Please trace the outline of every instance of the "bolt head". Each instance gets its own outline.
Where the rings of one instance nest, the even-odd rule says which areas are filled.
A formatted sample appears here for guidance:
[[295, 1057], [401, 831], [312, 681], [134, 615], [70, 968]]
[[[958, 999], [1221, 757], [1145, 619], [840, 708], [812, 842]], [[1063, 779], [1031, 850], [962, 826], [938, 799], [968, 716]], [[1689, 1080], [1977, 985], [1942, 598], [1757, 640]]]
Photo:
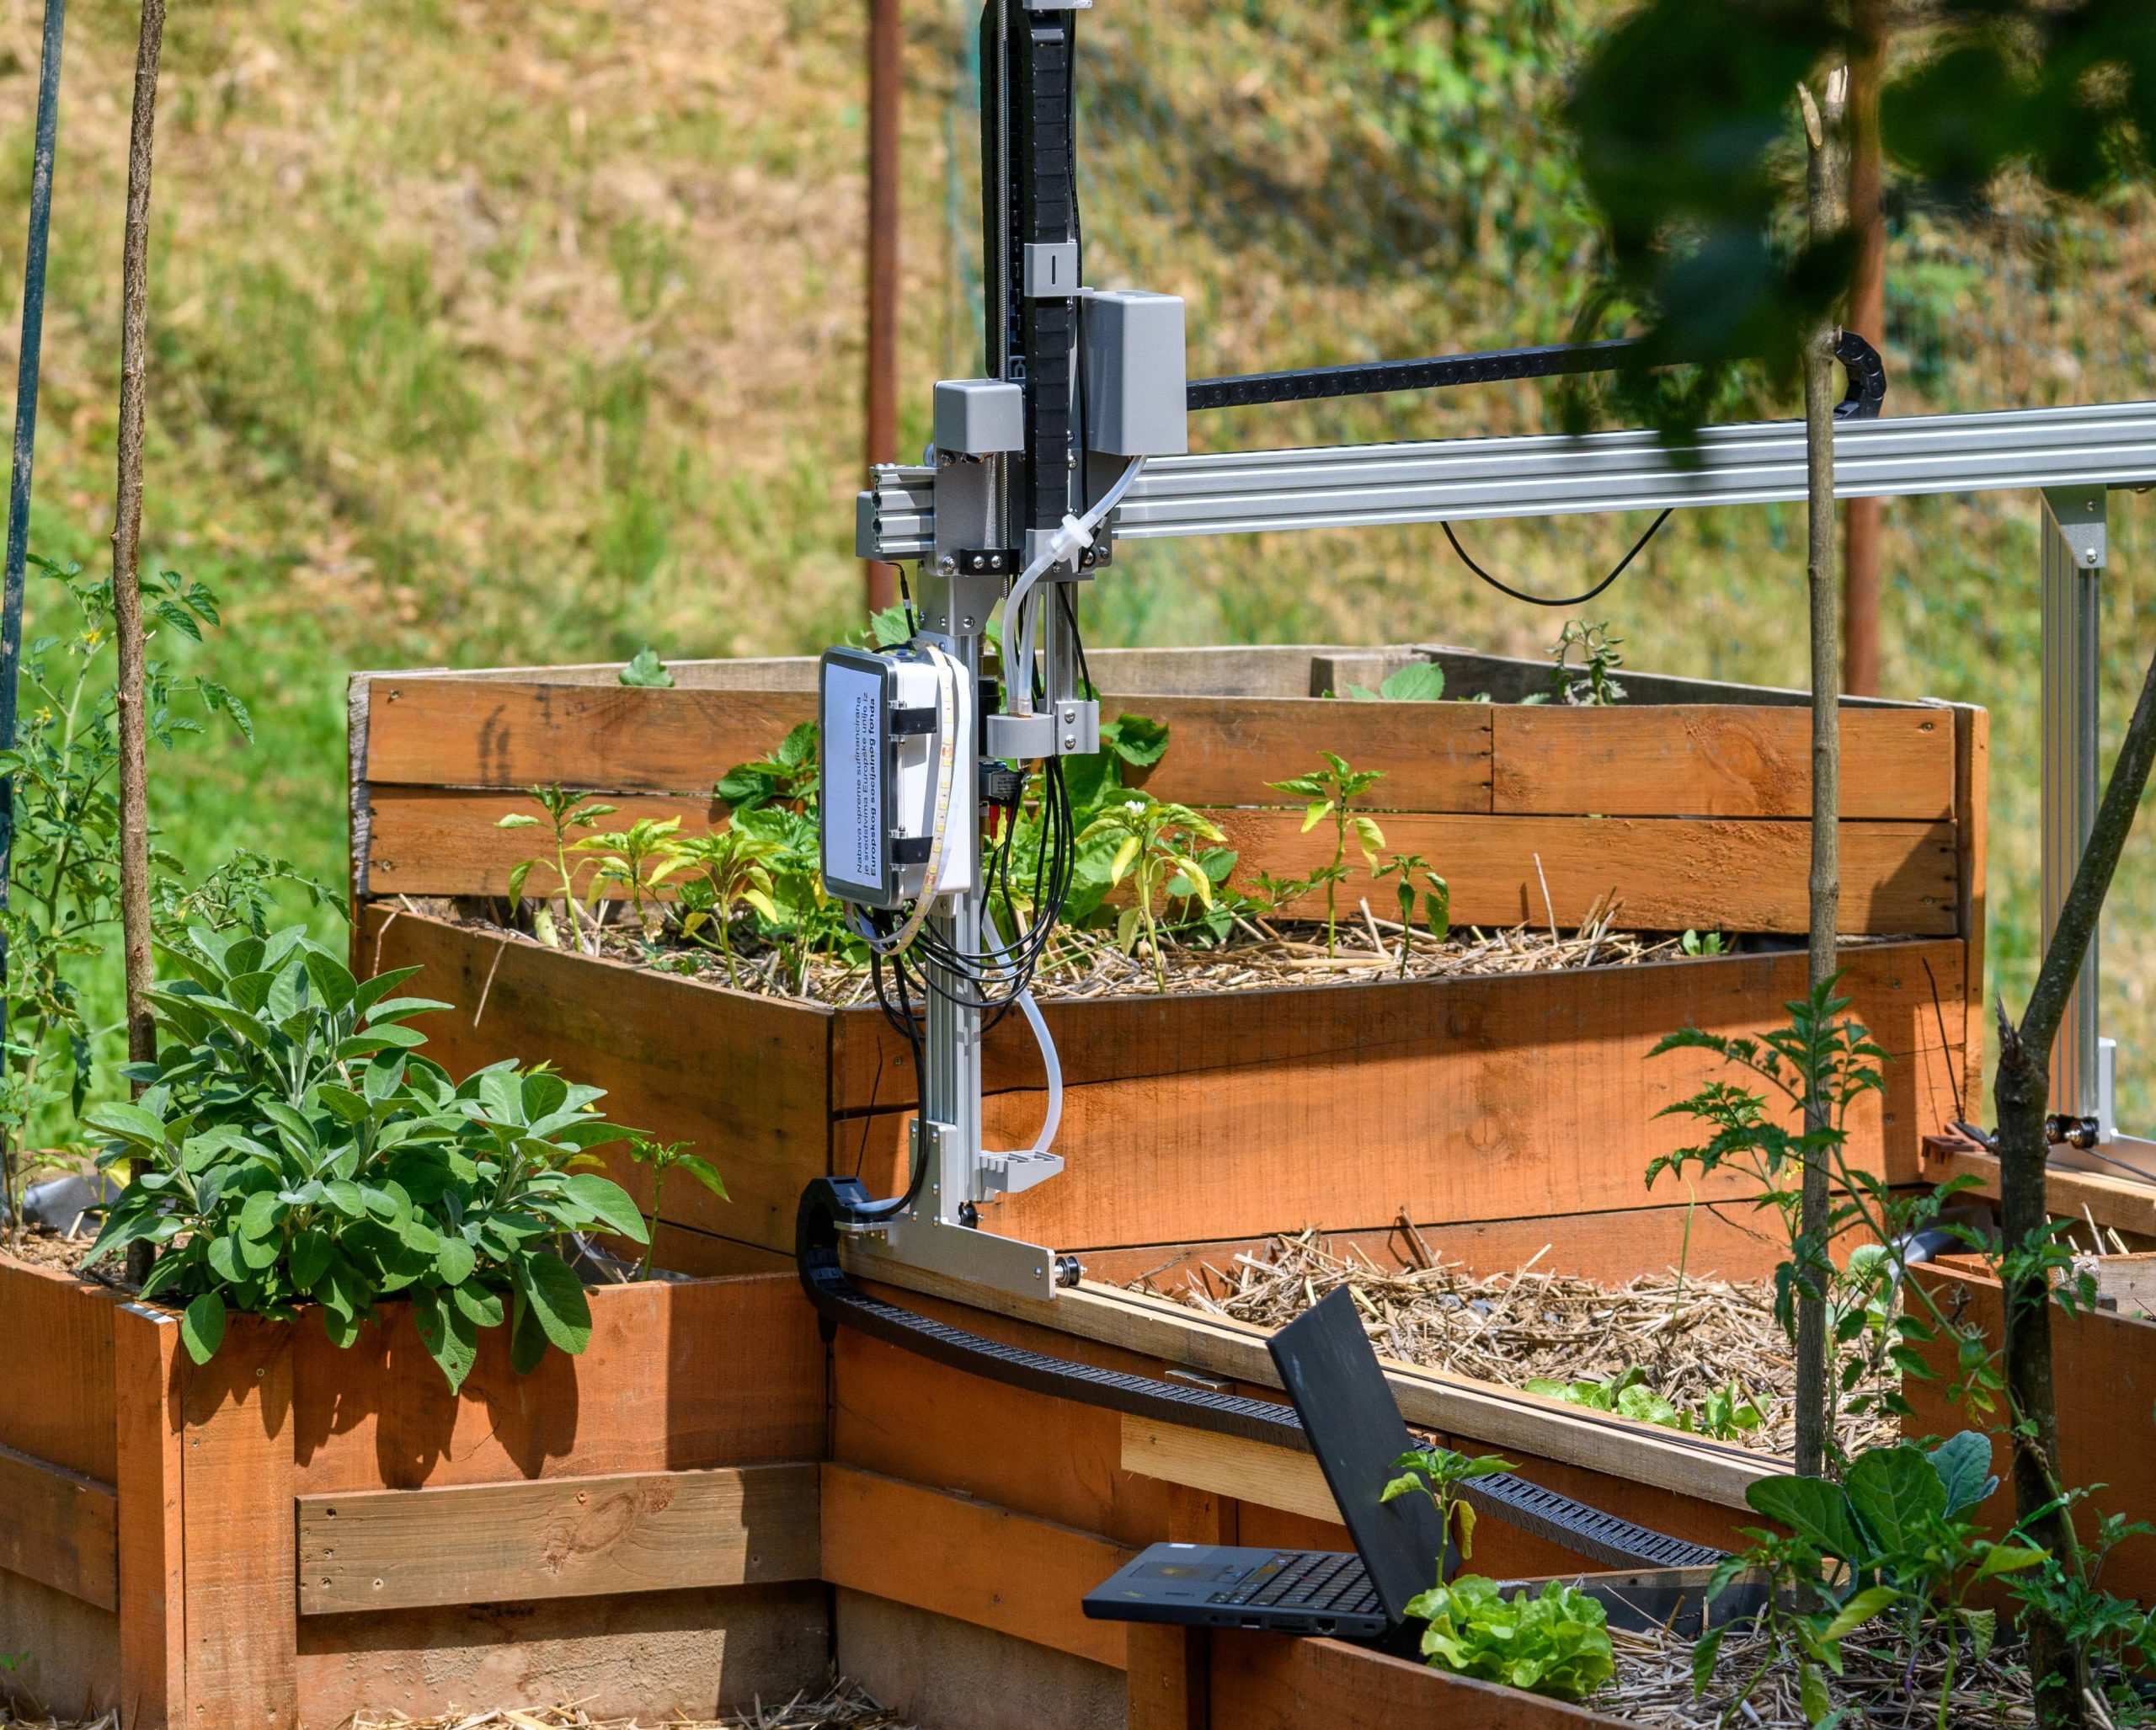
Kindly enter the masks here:
[[958, 569], [958, 564], [954, 557], [947, 554], [938, 558], [937, 569], [940, 574], [946, 576], [956, 575]]
[[2100, 562], [2100, 552], [2092, 547], [2085, 552], [2084, 557], [2084, 563], [2091, 567], [2096, 567]]

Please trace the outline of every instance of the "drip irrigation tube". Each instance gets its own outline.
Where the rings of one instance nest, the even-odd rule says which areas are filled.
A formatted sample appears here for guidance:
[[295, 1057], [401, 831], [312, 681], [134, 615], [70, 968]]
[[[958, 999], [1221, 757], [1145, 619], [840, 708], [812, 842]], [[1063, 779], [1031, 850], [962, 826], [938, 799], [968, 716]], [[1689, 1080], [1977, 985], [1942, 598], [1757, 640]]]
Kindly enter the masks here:
[[[954, 1369], [1027, 1391], [1152, 1420], [1309, 1452], [1309, 1440], [1292, 1407], [1061, 1359], [977, 1335], [862, 1293], [845, 1273], [839, 1257], [839, 1223], [869, 1204], [866, 1190], [853, 1178], [822, 1178], [804, 1189], [797, 1219], [797, 1253], [801, 1281], [828, 1338], [841, 1326]], [[1593, 1561], [1617, 1568], [1713, 1567], [1726, 1558], [1723, 1551], [1652, 1530], [1508, 1473], [1471, 1481], [1458, 1492], [1477, 1511]]]

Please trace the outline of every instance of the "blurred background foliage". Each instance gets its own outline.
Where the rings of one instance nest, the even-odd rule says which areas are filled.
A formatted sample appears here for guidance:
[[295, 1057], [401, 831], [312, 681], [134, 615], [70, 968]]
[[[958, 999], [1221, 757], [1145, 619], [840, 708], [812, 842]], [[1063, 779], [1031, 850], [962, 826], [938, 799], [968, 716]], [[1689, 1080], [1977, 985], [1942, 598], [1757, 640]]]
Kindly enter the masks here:
[[[860, 594], [850, 498], [860, 483], [863, 94], [860, 8], [789, 0], [202, 0], [172, 15], [158, 168], [147, 557], [218, 590], [226, 628], [159, 651], [247, 700], [259, 736], [184, 750], [154, 791], [166, 845], [200, 870], [241, 842], [342, 876], [345, 673], [355, 668], [622, 659], [648, 642], [668, 658], [816, 649], [851, 626]], [[1584, 48], [1625, 9], [1605, 0], [1102, 0], [1081, 20], [1081, 139], [1089, 277], [1187, 296], [1193, 376], [1565, 339], [1587, 309], [1604, 264], [1561, 113]], [[1893, 414], [2156, 397], [2156, 227], [2147, 195], [2122, 190], [2068, 215], [2009, 178], [1978, 208], [1939, 211], [1889, 182], [1888, 356]], [[1993, 711], [1992, 961], [2009, 996], [2025, 984], [2035, 946], [2037, 644], [2036, 501], [2008, 495], [1890, 503], [1885, 532], [1884, 690], [1985, 703]], [[1159, 543], [1132, 551], [1086, 600], [1091, 633], [1103, 642], [1448, 641], [1540, 654], [1560, 625], [1476, 584], [1433, 530]], [[122, 0], [75, 0], [71, 10], [35, 546], [102, 569], [110, 515], [121, 205], [135, 11]], [[1758, 510], [1681, 514], [1598, 605], [1641, 669], [1796, 685], [1805, 667], [1801, 513]], [[926, 442], [929, 382], [980, 369], [972, 7], [966, 0], [908, 0], [903, 446]], [[1210, 448], [1535, 431], [1557, 424], [1550, 390], [1529, 385], [1204, 415], [1193, 431]], [[2156, 1119], [2156, 874], [2143, 835], [2114, 893], [2105, 993], [2132, 1116]], [[35, 67], [36, 0], [0, 0], [0, 343], [14, 341]], [[1553, 591], [1603, 572], [1644, 524], [1572, 520], [1476, 526], [1467, 543], [1492, 568]], [[2120, 716], [2145, 652], [2156, 537], [2145, 499], [2116, 499], [2105, 697]], [[1786, 415], [1795, 398], [1747, 377], [1726, 412]]]

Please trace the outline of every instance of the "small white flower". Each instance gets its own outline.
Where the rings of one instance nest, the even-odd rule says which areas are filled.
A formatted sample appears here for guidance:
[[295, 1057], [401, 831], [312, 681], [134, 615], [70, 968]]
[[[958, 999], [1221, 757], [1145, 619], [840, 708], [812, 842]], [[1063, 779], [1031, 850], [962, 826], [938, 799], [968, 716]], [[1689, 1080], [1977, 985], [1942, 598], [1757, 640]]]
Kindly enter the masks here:
[[1142, 813], [1145, 808], [1143, 801], [1134, 800], [1125, 801], [1125, 809], [1131, 813], [1135, 814]]

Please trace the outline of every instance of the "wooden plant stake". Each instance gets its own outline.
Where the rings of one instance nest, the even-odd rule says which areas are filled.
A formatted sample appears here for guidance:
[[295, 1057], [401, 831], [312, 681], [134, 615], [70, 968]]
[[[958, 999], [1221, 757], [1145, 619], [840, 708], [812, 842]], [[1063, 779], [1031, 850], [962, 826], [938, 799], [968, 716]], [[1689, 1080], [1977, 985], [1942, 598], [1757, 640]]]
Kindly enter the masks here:
[[[1804, 356], [1808, 493], [1807, 546], [1812, 694], [1812, 793], [1808, 983], [1813, 992], [1838, 971], [1840, 646], [1835, 560], [1837, 516], [1834, 498], [1832, 364], [1837, 330], [1827, 317], [1806, 338]], [[1824, 1291], [1805, 1289], [1818, 1280], [1828, 1234], [1830, 1208], [1828, 1161], [1824, 1147], [1815, 1147], [1805, 1156], [1800, 1206], [1800, 1264], [1805, 1276], [1797, 1297], [1796, 1468], [1801, 1475], [1818, 1476], [1824, 1468], [1827, 1450], [1828, 1345]], [[1809, 222], [1814, 244], [1827, 244], [1840, 232], [1844, 218], [1838, 145], [1849, 77], [1844, 68], [1829, 74], [1824, 116], [1806, 86], [1797, 87], [1808, 142]], [[1816, 1079], [1805, 1098], [1805, 1129], [1815, 1133], [1829, 1126], [1832, 1107]]]
[[115, 522], [112, 535], [120, 749], [121, 906], [125, 981], [125, 1012], [130, 1061], [150, 1061], [155, 1057], [154, 1024], [146, 994], [152, 980], [147, 775], [145, 641], [139, 574], [147, 391], [147, 258], [155, 109], [165, 10], [164, 0], [143, 0], [132, 113], [123, 266], [123, 314]]

